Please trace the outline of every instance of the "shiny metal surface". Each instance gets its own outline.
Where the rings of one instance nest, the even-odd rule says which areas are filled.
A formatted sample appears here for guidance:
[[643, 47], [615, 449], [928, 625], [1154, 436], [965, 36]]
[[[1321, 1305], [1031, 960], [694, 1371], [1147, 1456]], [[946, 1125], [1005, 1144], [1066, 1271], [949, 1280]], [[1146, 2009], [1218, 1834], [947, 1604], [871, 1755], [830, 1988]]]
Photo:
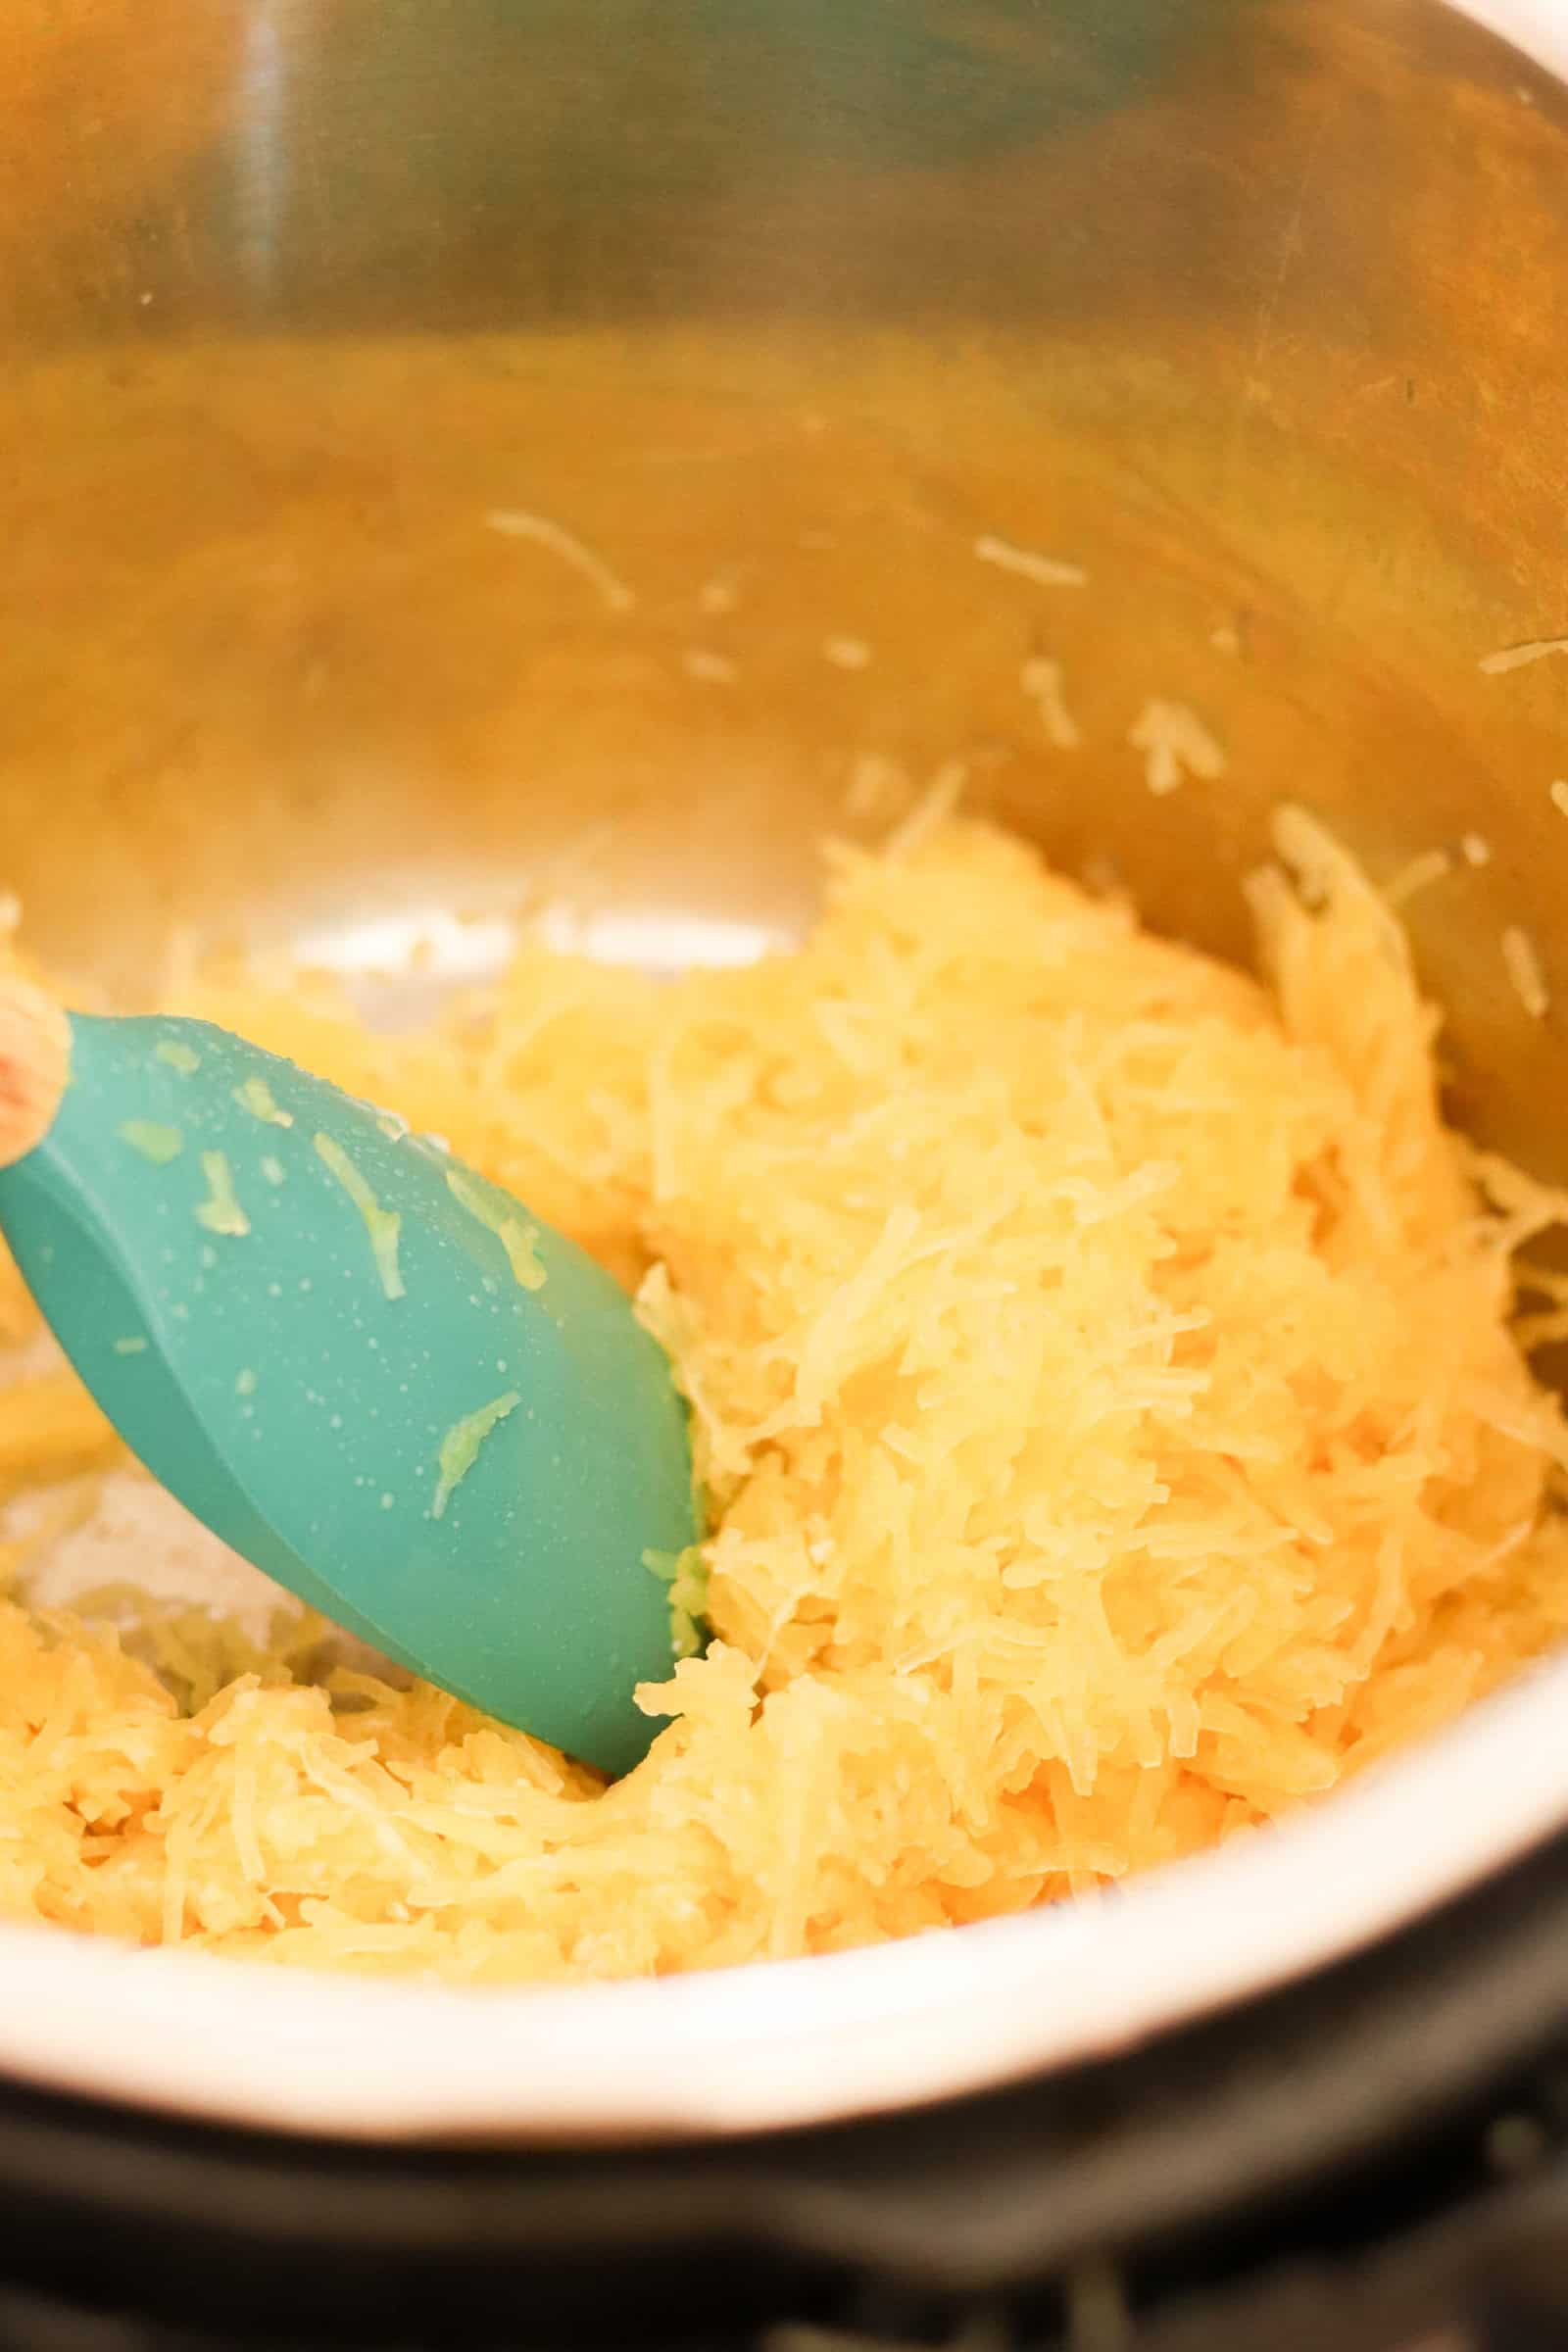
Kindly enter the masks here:
[[[1483, 671], [1493, 651], [1568, 633], [1561, 510], [1568, 418], [1568, 95], [1556, 80], [1432, 0], [1051, 1], [808, 0], [773, 11], [663, 0], [13, 0], [0, 30], [13, 135], [0, 169], [0, 833], [7, 872], [51, 952], [134, 993], [180, 924], [208, 939], [305, 936], [336, 957], [374, 963], [430, 931], [472, 968], [502, 951], [504, 927], [457, 932], [451, 918], [564, 900], [609, 953], [732, 956], [801, 921], [825, 827], [866, 828], [857, 762], [896, 760], [913, 782], [961, 758], [973, 802], [1032, 830], [1069, 866], [1123, 875], [1157, 921], [1231, 952], [1247, 937], [1238, 886], [1284, 793], [1323, 810], [1385, 878], [1437, 846], [1453, 861], [1409, 909], [1423, 967], [1447, 1008], [1455, 1104], [1483, 1135], [1565, 1175], [1563, 1014], [1530, 1020], [1508, 985], [1500, 934], [1524, 925], [1568, 1009], [1568, 833], [1547, 789], [1568, 767], [1568, 659]], [[1228, 774], [1156, 803], [1125, 736], [1151, 695], [1191, 701], [1226, 743]], [[1060, 659], [1085, 748], [1049, 748], [1018, 674], [1035, 651]], [[976, 558], [985, 537], [1084, 567], [1084, 587], [1048, 586]], [[875, 2097], [966, 2079], [928, 2033], [922, 2066], [883, 2067]]]
[[[1550, 935], [1568, 664], [1482, 676], [1487, 651], [1566, 627], [1560, 536], [1565, 111], [1560, 89], [1438, 7], [1219, 0], [1196, 8], [815, 7], [737, 18], [714, 0], [678, 5], [156, 0], [127, 40], [116, 11], [24, 9], [7, 18], [22, 122], [0, 297], [11, 461], [0, 483], [0, 824], [43, 795], [62, 821], [17, 880], [60, 948], [140, 965], [172, 915], [329, 919], [435, 903], [488, 904], [564, 858], [615, 905], [789, 922], [809, 891], [811, 840], [840, 813], [851, 760], [870, 748], [914, 769], [975, 754], [975, 789], [1073, 861], [1114, 858], [1161, 920], [1233, 947], [1244, 937], [1233, 889], [1282, 789], [1315, 799], [1382, 869], [1479, 828], [1497, 854], [1431, 893], [1414, 916], [1452, 1028], [1466, 1109], [1493, 1134], [1550, 1158], [1535, 1110], [1559, 1073], [1553, 1042], [1518, 1019], [1495, 945], [1505, 920]], [[1214, 717], [1233, 756], [1223, 786], [1152, 807], [1123, 736], [1144, 696], [1179, 690]], [[1090, 746], [1071, 763], [1043, 748], [1016, 673], [1041, 642], [1065, 661]], [[540, 513], [597, 551], [636, 600], [620, 609], [545, 549], [486, 527], [488, 514]], [[971, 560], [984, 531], [1082, 562], [1088, 592], [1040, 592]], [[823, 662], [827, 632], [864, 637], [875, 658], [861, 674]], [[710, 651], [736, 665], [730, 688], [688, 673]]]

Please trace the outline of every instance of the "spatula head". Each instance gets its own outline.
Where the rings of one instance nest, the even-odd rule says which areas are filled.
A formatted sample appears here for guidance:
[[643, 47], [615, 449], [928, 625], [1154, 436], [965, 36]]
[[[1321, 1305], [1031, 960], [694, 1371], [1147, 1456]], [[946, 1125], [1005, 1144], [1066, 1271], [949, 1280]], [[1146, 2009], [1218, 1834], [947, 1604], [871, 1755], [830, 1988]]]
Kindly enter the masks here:
[[71, 1083], [46, 1141], [0, 1178], [0, 1222], [35, 1298], [88, 1388], [149, 1470], [234, 1549], [327, 1615], [440, 1686], [614, 1774], [639, 1761], [658, 1726], [633, 1703], [638, 1683], [662, 1681], [693, 1637], [690, 1617], [671, 1601], [671, 1563], [699, 1540], [686, 1415], [666, 1359], [616, 1284], [585, 1253], [397, 1120], [210, 1025], [165, 1018], [105, 1019], [74, 1018]]

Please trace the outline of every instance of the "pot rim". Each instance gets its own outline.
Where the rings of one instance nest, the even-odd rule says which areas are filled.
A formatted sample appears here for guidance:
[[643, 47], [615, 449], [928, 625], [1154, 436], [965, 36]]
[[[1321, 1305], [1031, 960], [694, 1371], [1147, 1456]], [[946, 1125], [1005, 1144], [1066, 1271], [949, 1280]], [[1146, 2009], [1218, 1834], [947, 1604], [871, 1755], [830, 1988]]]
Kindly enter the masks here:
[[1504, 39], [1549, 71], [1568, 78], [1568, 24], [1561, 8], [1561, 0], [1448, 0], [1448, 4]]
[[1120, 2051], [1327, 1966], [1431, 1911], [1568, 1825], [1568, 1657], [1557, 1656], [1481, 1703], [1438, 1739], [1379, 1766], [1335, 1797], [1121, 1888], [1013, 1917], [850, 1953], [599, 1986], [462, 1987], [318, 1975], [178, 1951], [142, 1950], [39, 1925], [0, 1927], [0, 2072], [29, 2086], [214, 2123], [371, 2142], [436, 2138], [558, 2144], [736, 2134], [859, 2118], [992, 2089]]

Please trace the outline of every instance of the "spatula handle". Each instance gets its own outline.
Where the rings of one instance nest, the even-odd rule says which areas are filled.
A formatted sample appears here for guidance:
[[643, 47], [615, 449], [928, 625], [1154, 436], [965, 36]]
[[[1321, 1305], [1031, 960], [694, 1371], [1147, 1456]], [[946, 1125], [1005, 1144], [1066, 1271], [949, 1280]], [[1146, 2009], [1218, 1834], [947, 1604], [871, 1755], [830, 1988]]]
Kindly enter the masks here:
[[71, 1030], [65, 1010], [42, 991], [13, 973], [0, 975], [0, 1167], [11, 1165], [30, 1152], [49, 1131], [65, 1090], [70, 1069]]

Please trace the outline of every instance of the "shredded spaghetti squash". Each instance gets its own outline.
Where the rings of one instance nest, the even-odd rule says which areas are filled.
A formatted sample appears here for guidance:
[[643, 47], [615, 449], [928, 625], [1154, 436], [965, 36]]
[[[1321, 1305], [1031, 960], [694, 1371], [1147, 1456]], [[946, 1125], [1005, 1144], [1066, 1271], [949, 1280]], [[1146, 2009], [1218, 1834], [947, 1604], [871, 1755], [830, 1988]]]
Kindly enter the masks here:
[[[1564, 1204], [1447, 1132], [1436, 1099], [1434, 1033], [1396, 920], [1354, 868], [1300, 813], [1285, 813], [1278, 861], [1255, 884], [1261, 982], [1144, 932], [1127, 904], [1088, 897], [1018, 842], [973, 822], [908, 829], [891, 855], [833, 852], [825, 913], [799, 953], [665, 985], [530, 948], [496, 991], [415, 1039], [378, 1038], [325, 1000], [213, 979], [180, 1002], [399, 1109], [585, 1244], [637, 1292], [689, 1395], [716, 1522], [706, 1554], [711, 1642], [649, 1701], [670, 1719], [644, 1765], [615, 1787], [430, 1689], [330, 1661], [321, 1625], [285, 1603], [265, 1644], [199, 1611], [145, 1607], [131, 1633], [26, 1605], [27, 1545], [10, 1560], [18, 1596], [0, 1604], [0, 1913], [275, 1962], [498, 1982], [620, 1976], [828, 1950], [1020, 1910], [1181, 1855], [1275, 1816], [1444, 1720], [1560, 1636], [1568, 1619], [1568, 1534], [1552, 1503], [1568, 1431], [1521, 1349], [1515, 1251]], [[0, 1483], [45, 1482], [106, 1461], [114, 1441], [66, 1374], [22, 1372], [0, 1397]], [[0, 1307], [10, 1339], [26, 1342], [31, 1311], [8, 1268]]]

